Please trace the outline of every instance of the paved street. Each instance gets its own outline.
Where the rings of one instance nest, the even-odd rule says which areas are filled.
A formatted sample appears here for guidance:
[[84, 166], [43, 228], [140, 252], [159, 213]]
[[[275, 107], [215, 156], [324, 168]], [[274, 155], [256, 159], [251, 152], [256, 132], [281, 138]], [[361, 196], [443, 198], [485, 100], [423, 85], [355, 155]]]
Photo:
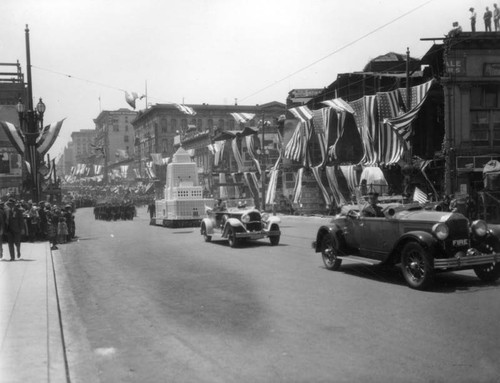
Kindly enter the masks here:
[[78, 241], [61, 246], [56, 259], [56, 270], [71, 381], [134, 382], [354, 382], [498, 382], [500, 356], [498, 319], [500, 314], [499, 285], [492, 286], [481, 283], [471, 272], [438, 275], [436, 288], [429, 292], [414, 291], [407, 287], [400, 273], [379, 267], [347, 263], [340, 272], [331, 272], [323, 268], [320, 254], [314, 254], [311, 246], [316, 230], [325, 219], [314, 217], [282, 217], [282, 237], [279, 247], [271, 247], [265, 239], [237, 249], [230, 248], [226, 242], [204, 243], [197, 228], [169, 229], [149, 226], [144, 207], [134, 221], [107, 222], [94, 220], [91, 209], [79, 209], [76, 214]]

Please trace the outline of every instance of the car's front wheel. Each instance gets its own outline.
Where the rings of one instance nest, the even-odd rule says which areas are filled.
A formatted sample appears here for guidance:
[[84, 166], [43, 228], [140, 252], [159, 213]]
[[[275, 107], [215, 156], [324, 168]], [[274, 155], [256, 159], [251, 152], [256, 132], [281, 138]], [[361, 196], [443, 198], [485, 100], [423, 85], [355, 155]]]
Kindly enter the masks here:
[[205, 243], [206, 242], [210, 242], [212, 238], [212, 237], [207, 234], [206, 226], [207, 225], [203, 224], [201, 230], [202, 235], [203, 235]]
[[403, 248], [401, 256], [401, 266], [403, 275], [409, 287], [419, 290], [423, 290], [430, 286], [434, 277], [434, 271], [429, 253], [418, 243], [414, 242], [408, 242]]
[[229, 227], [227, 234], [227, 236], [230, 247], [235, 248], [233, 247], [237, 247], [238, 243], [238, 239], [236, 237], [236, 232], [234, 228], [233, 227]]
[[338, 258], [339, 253], [338, 248], [338, 242], [333, 234], [326, 234], [321, 241], [321, 248], [322, 258], [325, 266], [328, 270], [332, 270], [334, 271], [339, 270], [343, 259]]
[[[475, 274], [484, 282], [491, 283], [497, 281], [500, 277], [500, 263], [489, 263], [491, 264], [477, 266], [474, 269]], [[489, 242], [484, 243], [480, 246], [478, 246], [478, 250], [485, 254], [498, 253], [500, 252], [500, 241], [494, 240], [489, 240]]]

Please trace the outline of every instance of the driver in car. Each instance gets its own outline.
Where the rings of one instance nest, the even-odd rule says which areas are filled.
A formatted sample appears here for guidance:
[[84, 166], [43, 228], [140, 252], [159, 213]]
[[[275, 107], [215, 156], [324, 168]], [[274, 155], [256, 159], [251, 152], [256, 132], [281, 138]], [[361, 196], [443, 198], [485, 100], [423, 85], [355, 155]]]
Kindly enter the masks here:
[[368, 203], [363, 209], [361, 213], [362, 216], [367, 217], [384, 217], [384, 214], [381, 207], [378, 204], [378, 198], [379, 194], [376, 192], [372, 192], [368, 193]]

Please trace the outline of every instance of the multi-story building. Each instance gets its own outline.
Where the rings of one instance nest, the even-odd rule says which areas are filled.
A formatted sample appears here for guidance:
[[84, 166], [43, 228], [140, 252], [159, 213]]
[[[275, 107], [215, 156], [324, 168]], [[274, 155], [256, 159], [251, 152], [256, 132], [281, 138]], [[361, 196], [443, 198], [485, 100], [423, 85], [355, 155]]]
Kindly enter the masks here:
[[113, 111], [102, 111], [94, 121], [95, 125], [95, 145], [98, 150], [102, 150], [104, 154], [101, 165], [103, 165], [105, 170], [104, 175], [104, 181], [107, 182], [108, 173], [109, 167], [127, 160], [128, 162], [132, 158], [134, 147], [134, 130], [131, 122], [136, 118], [137, 112], [124, 108]]
[[73, 132], [71, 135], [73, 146], [74, 157], [75, 163], [87, 163], [89, 158], [94, 155], [94, 147], [91, 145], [94, 145], [96, 132], [94, 129], [82, 129], [79, 131]]
[[[136, 167], [144, 178], [146, 168], [154, 159], [153, 155], [160, 154], [162, 158], [171, 158], [179, 145], [191, 153], [198, 165], [200, 181], [208, 192], [213, 192], [219, 182], [213, 178], [213, 173], [230, 173], [237, 172], [234, 158], [230, 154], [230, 145], [226, 145], [225, 153], [218, 167], [214, 168], [213, 156], [208, 145], [214, 144], [214, 139], [217, 135], [227, 131], [238, 131], [243, 128], [230, 113], [244, 113], [256, 115], [246, 124], [251, 127], [257, 127], [259, 120], [274, 121], [281, 115], [285, 114], [285, 104], [277, 102], [271, 102], [260, 105], [213, 105], [207, 104], [187, 105], [194, 110], [195, 115], [187, 115], [180, 111], [174, 104], [157, 104], [146, 110], [140, 112], [133, 124], [135, 131], [135, 139]], [[267, 151], [267, 159], [270, 163], [278, 157], [278, 152], [275, 148]], [[273, 137], [276, 133], [267, 128], [266, 132], [265, 143], [273, 143]], [[254, 164], [243, 150], [243, 162], [249, 168]], [[156, 176], [163, 182], [165, 176], [162, 172]]]
[[[24, 77], [19, 62], [15, 63], [0, 63], [1, 72], [0, 75], [0, 120], [19, 126], [19, 119], [16, 106], [20, 99], [25, 101], [25, 90]], [[22, 190], [23, 178], [22, 158], [10, 142], [1, 128], [0, 131], [0, 197], [9, 193], [20, 194]]]

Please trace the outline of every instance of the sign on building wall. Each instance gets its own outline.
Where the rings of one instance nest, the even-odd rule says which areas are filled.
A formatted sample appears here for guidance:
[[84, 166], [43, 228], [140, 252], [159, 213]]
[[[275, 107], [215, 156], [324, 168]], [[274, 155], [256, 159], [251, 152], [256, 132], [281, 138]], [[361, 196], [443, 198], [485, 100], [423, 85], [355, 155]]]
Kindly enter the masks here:
[[3, 148], [0, 152], [0, 174], [20, 176], [22, 172], [21, 161], [21, 156], [12, 148]]
[[491, 77], [492, 76], [500, 76], [500, 63], [485, 63], [483, 69], [483, 75]]

